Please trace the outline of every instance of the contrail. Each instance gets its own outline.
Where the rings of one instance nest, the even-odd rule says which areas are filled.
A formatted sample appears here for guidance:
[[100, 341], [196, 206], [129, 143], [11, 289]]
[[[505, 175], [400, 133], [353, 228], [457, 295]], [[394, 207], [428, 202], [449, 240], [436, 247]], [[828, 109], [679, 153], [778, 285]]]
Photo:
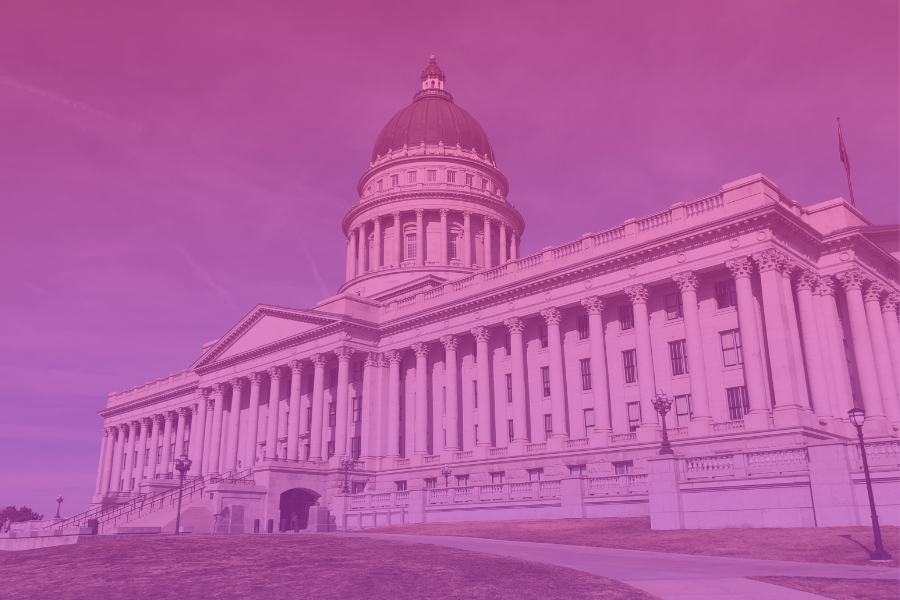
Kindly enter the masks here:
[[179, 245], [178, 250], [201, 281], [210, 287], [226, 300], [235, 311], [239, 310], [235, 301], [225, 288], [213, 280], [207, 271], [200, 266], [184, 248]]
[[320, 292], [324, 297], [330, 297], [327, 287], [322, 279], [311, 255], [304, 241], [300, 237], [300, 242], [305, 252], [313, 272], [314, 278], [319, 288]]

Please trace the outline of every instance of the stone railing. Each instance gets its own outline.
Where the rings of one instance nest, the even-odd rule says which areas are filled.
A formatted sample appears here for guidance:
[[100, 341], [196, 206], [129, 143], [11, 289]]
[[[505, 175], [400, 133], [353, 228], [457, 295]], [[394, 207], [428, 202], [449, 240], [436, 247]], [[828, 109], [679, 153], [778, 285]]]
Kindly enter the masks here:
[[[867, 461], [870, 467], [881, 466], [900, 466], [900, 440], [895, 441], [877, 442], [866, 442], [865, 445]], [[853, 455], [856, 461], [857, 468], [861, 470], [863, 468], [859, 444], [854, 444], [853, 449]]]
[[684, 474], [687, 479], [700, 478], [723, 477], [733, 477], [735, 472], [734, 467], [734, 455], [722, 455], [718, 456], [696, 457], [683, 458], [683, 470]]
[[761, 474], [773, 474], [807, 472], [809, 468], [808, 452], [805, 448], [793, 449], [758, 451], [713, 456], [689, 457], [682, 459], [682, 472], [686, 479], [733, 477], [745, 477]]
[[437, 463], [439, 462], [441, 457], [438, 455], [428, 455], [423, 458], [423, 464], [432, 464]]
[[570, 449], [587, 448], [589, 445], [589, 438], [578, 438], [576, 439], [572, 439], [566, 440], [564, 445], [565, 449]]
[[411, 459], [407, 458], [398, 458], [400, 459], [395, 459], [395, 466], [397, 467], [408, 466], [411, 464]]
[[525, 449], [526, 453], [535, 453], [544, 452], [547, 450], [547, 446], [546, 442], [541, 443], [526, 444]]
[[808, 471], [808, 451], [804, 449], [794, 449], [746, 453], [746, 466], [749, 474], [758, 473], [796, 471]]
[[744, 431], [745, 425], [743, 420], [733, 420], [735, 421], [730, 421], [715, 423], [712, 424], [712, 433], [724, 433], [734, 431]]
[[455, 452], [453, 456], [454, 460], [462, 460], [471, 459], [473, 456], [473, 451], [469, 450], [470, 451], [463, 451]]
[[625, 434], [610, 434], [608, 437], [609, 444], [620, 444], [634, 442], [636, 441], [636, 433], [629, 433]]
[[[688, 428], [686, 427], [667, 428], [667, 434], [669, 439], [674, 439], [683, 438], [688, 436]], [[657, 440], [661, 441], [663, 438], [661, 429], [657, 431]]]
[[507, 456], [508, 452], [508, 448], [504, 447], [499, 447], [497, 448], [490, 448], [488, 454], [489, 457], [494, 457]]
[[636, 493], [646, 493], [648, 489], [648, 476], [645, 474], [631, 474], [627, 475], [619, 475], [588, 479], [586, 483], [586, 492], [590, 495], [594, 496], [599, 495], [616, 495]]

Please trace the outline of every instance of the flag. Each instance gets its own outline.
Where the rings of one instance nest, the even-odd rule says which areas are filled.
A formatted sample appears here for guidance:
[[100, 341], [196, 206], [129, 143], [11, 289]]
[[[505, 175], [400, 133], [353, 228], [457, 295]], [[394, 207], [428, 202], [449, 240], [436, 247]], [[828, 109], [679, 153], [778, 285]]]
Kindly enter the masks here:
[[841, 162], [844, 164], [847, 178], [851, 201], [851, 205], [855, 207], [855, 199], [853, 195], [852, 185], [850, 175], [849, 157], [843, 140], [840, 120], [838, 117], [839, 135], [839, 154]]

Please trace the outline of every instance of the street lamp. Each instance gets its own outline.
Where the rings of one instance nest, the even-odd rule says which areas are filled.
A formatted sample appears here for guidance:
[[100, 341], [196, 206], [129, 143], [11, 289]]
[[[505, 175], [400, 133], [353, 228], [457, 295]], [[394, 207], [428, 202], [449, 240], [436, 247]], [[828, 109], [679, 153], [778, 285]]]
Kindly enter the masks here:
[[353, 465], [353, 461], [349, 455], [345, 455], [341, 457], [340, 462], [341, 467], [344, 469], [344, 480], [343, 487], [341, 493], [344, 494], [350, 494], [349, 483], [349, 471], [352, 465]]
[[663, 391], [659, 391], [651, 400], [654, 407], [661, 416], [662, 426], [662, 447], [658, 455], [673, 455], [674, 453], [668, 439], [665, 416], [671, 407], [673, 400], [666, 395]]
[[186, 454], [182, 454], [181, 457], [175, 460], [175, 468], [180, 474], [179, 492], [176, 521], [176, 535], [180, 533], [180, 514], [183, 491], [183, 484], [185, 477], [187, 471], [191, 468], [192, 462], [187, 456]]
[[875, 505], [869, 470], [863, 436], [862, 427], [865, 420], [865, 413], [862, 409], [854, 408], [848, 411], [849, 419], [857, 429], [860, 450], [864, 471], [873, 528], [875, 547], [875, 552], [871, 555], [870, 560], [879, 562], [892, 560], [891, 555], [884, 550], [881, 535], [879, 523]]
[[441, 468], [441, 474], [445, 479], [445, 488], [449, 487], [448, 481], [450, 476], [452, 472], [450, 465], [445, 463]]
[[57, 501], [58, 505], [57, 513], [55, 517], [56, 519], [60, 519], [61, 518], [60, 514], [61, 504], [64, 500], [64, 496], [60, 495], [56, 498], [56, 503]]

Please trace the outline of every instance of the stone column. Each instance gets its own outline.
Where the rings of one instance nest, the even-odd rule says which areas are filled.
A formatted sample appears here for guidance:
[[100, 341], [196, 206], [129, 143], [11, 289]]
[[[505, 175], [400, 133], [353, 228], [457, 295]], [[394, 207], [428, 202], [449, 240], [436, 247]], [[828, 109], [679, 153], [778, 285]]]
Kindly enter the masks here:
[[114, 453], [112, 463], [112, 472], [110, 486], [110, 491], [116, 492], [120, 490], [120, 483], [122, 479], [123, 463], [125, 448], [125, 439], [128, 428], [128, 424], [119, 424], [117, 427], [117, 437], [114, 449]]
[[163, 415], [165, 421], [163, 433], [163, 446], [162, 450], [161, 465], [157, 468], [163, 473], [171, 473], [169, 466], [171, 458], [172, 431], [176, 414], [172, 411], [166, 411]]
[[449, 236], [448, 227], [448, 209], [442, 208], [440, 211], [440, 226], [441, 230], [440, 245], [440, 265], [448, 265], [448, 234]]
[[140, 437], [138, 440], [138, 450], [137, 463], [135, 466], [136, 471], [135, 475], [136, 487], [139, 486], [144, 477], [145, 467], [145, 462], [147, 462], [147, 450], [148, 434], [149, 430], [152, 426], [152, 419], [148, 417], [140, 418]]
[[152, 422], [152, 428], [149, 451], [150, 455], [148, 463], [148, 479], [155, 479], [156, 475], [159, 471], [159, 465], [157, 461], [157, 454], [159, 446], [160, 430], [163, 424], [163, 416], [159, 414], [151, 416]]
[[827, 374], [823, 352], [828, 350], [828, 341], [824, 330], [818, 325], [812, 291], [818, 278], [814, 271], [806, 270], [801, 272], [796, 283], [796, 289], [803, 346], [807, 372], [809, 376], [809, 383], [813, 408], [816, 415], [827, 423], [833, 418], [832, 407], [833, 402], [829, 392], [829, 385], [830, 373]]
[[698, 279], [691, 271], [676, 274], [673, 278], [680, 288], [683, 310], [683, 314], [687, 351], [688, 371], [691, 390], [692, 414], [688, 429], [690, 437], [703, 436], [709, 434], [712, 420], [709, 403], [705, 361], [698, 303], [696, 291], [699, 285]]
[[382, 239], [381, 216], [377, 216], [373, 218], [374, 226], [374, 234], [373, 255], [370, 259], [370, 270], [376, 272], [380, 270], [382, 265]]
[[608, 442], [608, 437], [612, 432], [610, 420], [610, 402], [608, 380], [608, 369], [602, 320], [603, 301], [597, 295], [582, 299], [581, 303], [588, 313], [591, 354], [590, 362], [595, 426], [593, 431], [587, 432], [593, 446], [606, 446]]
[[269, 396], [267, 410], [266, 437], [265, 458], [270, 459], [277, 457], [277, 443], [280, 391], [280, 381], [283, 373], [281, 368], [276, 366], [267, 369], [270, 380]]
[[508, 248], [507, 243], [507, 239], [506, 224], [500, 220], [499, 225], [499, 244], [500, 248], [499, 250], [500, 254], [499, 259], [501, 265], [508, 263], [508, 256], [507, 252]]
[[863, 274], [857, 267], [837, 274], [837, 277], [844, 287], [856, 364], [866, 417], [864, 428], [868, 434], [879, 435], [888, 434], [890, 431], [882, 403], [881, 391], [875, 364], [875, 359], [861, 290], [865, 279]]
[[393, 228], [394, 232], [393, 243], [393, 268], [400, 268], [402, 261], [402, 238], [403, 236], [401, 224], [401, 213], [399, 212], [392, 213], [393, 219]]
[[[527, 426], [527, 406], [523, 339], [522, 335], [525, 325], [524, 321], [517, 316], [504, 320], [504, 325], [508, 328], [510, 335], [511, 374], [513, 409], [513, 444], [523, 445], [529, 442]], [[525, 448], [516, 448], [519, 453], [523, 452]]]
[[347, 241], [347, 253], [346, 276], [345, 274], [346, 281], [352, 280], [355, 276], [355, 267], [356, 259], [355, 255], [356, 251], [356, 239], [355, 232], [351, 231], [350, 236]]
[[400, 412], [400, 363], [402, 359], [401, 353], [394, 349], [384, 353], [384, 358], [389, 362], [389, 370], [387, 424], [387, 458], [400, 458], [399, 445], [400, 424], [399, 420]]
[[365, 223], [361, 223], [358, 228], [359, 231], [358, 236], [358, 274], [361, 276], [368, 271], [366, 258], [368, 245], [366, 225]]
[[491, 218], [486, 215], [483, 218], [484, 246], [484, 266], [485, 270], [493, 268], [491, 250], [491, 226], [490, 228]]
[[116, 446], [116, 440], [117, 428], [113, 427], [104, 427], [104, 434], [106, 442], [102, 459], [102, 481], [99, 493], [105, 496], [110, 490], [110, 483], [113, 471], [114, 471], [113, 464], [116, 454], [115, 450]]
[[651, 399], [656, 394], [656, 390], [648, 312], [646, 304], [649, 297], [649, 291], [644, 285], [638, 284], [624, 289], [632, 304], [635, 334], [637, 376], [640, 398], [642, 423], [637, 432], [637, 441], [655, 441], [659, 425]]
[[510, 235], [510, 260], [516, 260], [519, 258], [518, 253], [518, 240], [515, 231], [512, 231]]
[[463, 237], [464, 253], [463, 251], [464, 267], [471, 268], [473, 263], [472, 258], [472, 248], [471, 213], [470, 211], [464, 211], [463, 216], [464, 222]]
[[491, 435], [491, 396], [490, 373], [490, 354], [488, 341], [490, 336], [490, 330], [482, 326], [472, 328], [471, 333], [475, 337], [477, 349], [476, 351], [477, 381], [476, 387], [478, 404], [477, 415], [479, 430], [476, 446], [483, 447], [493, 447]]
[[134, 471], [134, 451], [136, 444], [136, 439], [138, 435], [139, 425], [139, 421], [133, 421], [127, 424], [129, 431], [125, 453], [124, 482], [124, 490], [130, 492], [133, 488], [132, 482]]
[[565, 382], [561, 335], [559, 326], [562, 318], [562, 313], [556, 308], [541, 309], [541, 315], [545, 320], [547, 328], [551, 401], [552, 438], [561, 439], [568, 438], [567, 425]]
[[423, 266], [425, 263], [425, 252], [426, 246], [425, 241], [424, 218], [424, 209], [415, 209], [416, 219], [416, 255], [415, 262], [416, 266]]
[[[225, 383], [218, 383], [213, 385], [212, 397], [214, 405], [212, 423], [210, 434], [209, 453], [208, 473], [215, 474], [220, 473], [220, 466], [224, 466], [224, 461], [220, 462], [222, 427], [223, 423], [224, 399], [226, 388]], [[164, 448], [164, 456], [166, 451]]]
[[429, 349], [429, 344], [418, 342], [411, 345], [416, 357], [416, 393], [414, 403], [415, 408], [413, 417], [414, 421], [414, 453], [421, 455], [428, 454], [427, 433], [427, 418], [428, 414], [427, 401], [428, 376], [427, 371], [427, 357]]
[[882, 305], [882, 314], [887, 341], [890, 351], [891, 361], [896, 381], [900, 382], [900, 324], [898, 324], [898, 304], [900, 304], [900, 295], [896, 292], [890, 292], [887, 296]]
[[[314, 379], [312, 399], [312, 422], [309, 435], [310, 441], [310, 455], [309, 459], [312, 461], [322, 461], [322, 431], [324, 403], [324, 376], [326, 360], [322, 354], [314, 354], [311, 358], [314, 369]], [[399, 218], [395, 219], [398, 223]]]
[[798, 269], [797, 265], [793, 259], [783, 254], [779, 263], [779, 271], [781, 275], [783, 298], [783, 308], [788, 321], [790, 337], [792, 344], [794, 360], [797, 370], [798, 403], [804, 410], [808, 411], [807, 420], [814, 426], [818, 420], [812, 414], [811, 393], [807, 385], [807, 376], [801, 343], [800, 334], [797, 316], [798, 309], [794, 300], [792, 281], [793, 273]]
[[245, 382], [244, 378], [235, 378], [229, 381], [232, 390], [230, 406], [228, 417], [228, 424], [226, 444], [225, 467], [226, 471], [233, 471], [237, 469], [239, 443], [240, 419], [240, 408], [242, 392]]
[[374, 451], [374, 455], [380, 458], [386, 456], [387, 452], [388, 404], [388, 393], [387, 386], [389, 365], [383, 354], [377, 354], [377, 362], [375, 370], [376, 375], [373, 383], [375, 388], [374, 393], [377, 399], [377, 420], [374, 424], [375, 428], [374, 438], [375, 442]]
[[202, 474], [202, 465], [204, 450], [206, 421], [208, 389], [205, 394], [200, 394], [205, 390], [198, 390], [198, 402], [191, 406], [192, 410], [191, 428], [190, 455], [192, 463], [189, 475], [196, 476]]
[[259, 408], [261, 385], [263, 378], [261, 371], [248, 374], [248, 378], [250, 385], [249, 407], [247, 418], [247, 433], [243, 444], [242, 461], [243, 468], [252, 468], [256, 463], [258, 441], [259, 419]]
[[98, 464], [98, 471], [94, 494], [96, 495], [100, 494], [102, 489], [106, 462], [108, 441], [109, 439], [109, 433], [106, 427], [101, 428], [101, 446]]
[[445, 392], [447, 405], [445, 426], [447, 431], [444, 451], [454, 452], [459, 450], [458, 427], [458, 361], [457, 356], [458, 338], [452, 335], [445, 335], [439, 339], [444, 346], [446, 354], [445, 369]]
[[849, 375], [847, 359], [844, 352], [843, 334], [839, 332], [839, 322], [834, 295], [834, 282], [830, 276], [821, 276], [816, 279], [813, 299], [817, 324], [822, 342], [826, 377], [831, 396], [833, 418], [841, 422], [835, 431], [847, 435], [855, 435], [855, 428], [849, 423], [848, 412], [853, 406], [853, 393]]
[[[210, 469], [212, 449], [212, 429], [215, 404], [215, 399], [211, 397], [206, 400], [206, 426], [204, 430], [204, 437], [202, 469], [202, 475], [206, 475], [210, 473]], [[204, 408], [201, 406], [201, 410]]]
[[299, 440], [301, 416], [301, 381], [303, 370], [303, 366], [300, 360], [294, 360], [287, 363], [291, 371], [291, 392], [289, 406], [289, 411], [287, 433], [287, 456], [288, 460], [299, 460]]
[[900, 402], [898, 398], [897, 386], [892, 367], [889, 347], [881, 309], [881, 296], [886, 290], [882, 284], [876, 281], [870, 284], [864, 296], [864, 303], [875, 362], [875, 366], [885, 415], [895, 430], [900, 428]]
[[349, 423], [348, 396], [349, 388], [349, 360], [355, 350], [348, 347], [340, 347], [333, 350], [338, 359], [338, 376], [335, 401], [336, 405], [335, 447], [335, 456], [339, 457], [350, 454], [347, 442]]
[[368, 352], [365, 359], [363, 374], [363, 386], [361, 398], [361, 405], [360, 458], [368, 459], [377, 456], [376, 442], [377, 434], [377, 384], [380, 371], [380, 354], [372, 352]]
[[184, 447], [185, 435], [188, 418], [191, 412], [189, 407], [181, 407], [177, 409], [177, 426], [175, 432], [175, 449], [173, 459], [180, 458], [184, 453]]
[[769, 428], [769, 413], [766, 395], [766, 383], [763, 358], [751, 280], [752, 263], [748, 257], [741, 257], [727, 262], [726, 264], [735, 280], [738, 320], [741, 337], [744, 362], [743, 368], [745, 384], [748, 396], [749, 411], [744, 418], [746, 430], [764, 430]]

